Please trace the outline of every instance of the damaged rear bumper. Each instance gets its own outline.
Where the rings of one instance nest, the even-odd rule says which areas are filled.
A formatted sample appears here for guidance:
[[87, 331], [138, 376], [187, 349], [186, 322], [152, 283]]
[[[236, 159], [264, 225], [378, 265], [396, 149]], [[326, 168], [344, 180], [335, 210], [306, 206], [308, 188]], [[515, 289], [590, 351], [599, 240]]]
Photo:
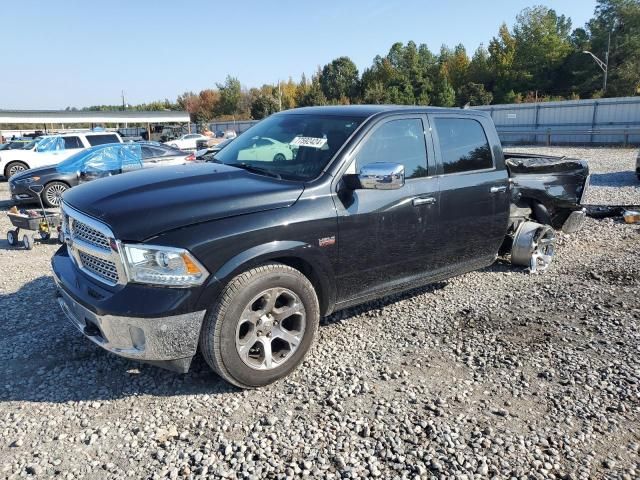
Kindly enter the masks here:
[[583, 209], [571, 212], [567, 218], [562, 226], [562, 231], [565, 233], [570, 234], [578, 232], [583, 226], [586, 219], [586, 208], [581, 208]]

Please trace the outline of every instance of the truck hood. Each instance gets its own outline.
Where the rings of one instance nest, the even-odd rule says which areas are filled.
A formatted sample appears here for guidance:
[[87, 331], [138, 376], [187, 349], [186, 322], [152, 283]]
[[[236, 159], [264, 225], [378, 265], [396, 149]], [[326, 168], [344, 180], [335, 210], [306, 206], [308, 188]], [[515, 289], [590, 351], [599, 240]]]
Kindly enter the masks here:
[[75, 187], [64, 194], [64, 203], [108, 225], [118, 239], [128, 241], [143, 241], [164, 232], [193, 224], [244, 214], [287, 207], [295, 203], [305, 188], [302, 184], [273, 178], [248, 172], [242, 169], [220, 164], [191, 164], [178, 166], [146, 169], [97, 180]]

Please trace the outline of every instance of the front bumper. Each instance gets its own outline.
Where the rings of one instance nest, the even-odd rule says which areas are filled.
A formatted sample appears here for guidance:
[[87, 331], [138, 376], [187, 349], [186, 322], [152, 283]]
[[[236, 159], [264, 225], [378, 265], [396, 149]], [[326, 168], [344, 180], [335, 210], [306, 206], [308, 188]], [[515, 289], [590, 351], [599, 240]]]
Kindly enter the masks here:
[[21, 185], [16, 185], [9, 181], [9, 187], [12, 201], [17, 204], [22, 203], [38, 203], [38, 197], [33, 193], [25, 186]]
[[[172, 370], [184, 373], [188, 371], [192, 359], [196, 352], [202, 323], [206, 312], [204, 310], [170, 315], [149, 317], [128, 316], [108, 312], [108, 300], [100, 302], [100, 314], [94, 311], [73, 296], [61, 278], [61, 273], [66, 270], [59, 264], [69, 258], [58, 253], [54, 258], [53, 272], [56, 285], [56, 299], [65, 315], [76, 328], [94, 343], [113, 353], [126, 358], [138, 360]], [[136, 301], [136, 294], [130, 297], [130, 312]], [[76, 276], [72, 281], [77, 285], [82, 277]]]

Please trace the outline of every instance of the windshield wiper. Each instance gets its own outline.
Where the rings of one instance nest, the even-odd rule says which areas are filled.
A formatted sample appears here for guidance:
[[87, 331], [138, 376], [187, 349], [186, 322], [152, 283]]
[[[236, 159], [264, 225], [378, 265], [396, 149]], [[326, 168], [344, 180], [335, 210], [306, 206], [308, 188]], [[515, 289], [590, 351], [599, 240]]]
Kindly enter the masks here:
[[263, 168], [250, 165], [246, 163], [242, 162], [243, 163], [238, 163], [228, 164], [238, 168], [242, 168], [250, 172], [255, 173], [267, 175], [278, 179], [282, 179], [282, 176], [279, 174]]

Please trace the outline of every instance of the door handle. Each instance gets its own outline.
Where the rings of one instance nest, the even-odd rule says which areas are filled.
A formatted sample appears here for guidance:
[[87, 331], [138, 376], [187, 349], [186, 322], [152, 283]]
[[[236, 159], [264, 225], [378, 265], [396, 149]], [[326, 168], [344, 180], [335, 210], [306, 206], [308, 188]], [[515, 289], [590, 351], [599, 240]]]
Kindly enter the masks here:
[[423, 205], [432, 205], [436, 203], [436, 198], [434, 197], [417, 197], [419, 198], [414, 198], [412, 202], [414, 207], [420, 206]]
[[500, 187], [493, 186], [495, 187], [491, 187], [490, 192], [493, 194], [498, 193], [502, 193], [506, 192], [507, 188], [506, 186], [498, 186]]

